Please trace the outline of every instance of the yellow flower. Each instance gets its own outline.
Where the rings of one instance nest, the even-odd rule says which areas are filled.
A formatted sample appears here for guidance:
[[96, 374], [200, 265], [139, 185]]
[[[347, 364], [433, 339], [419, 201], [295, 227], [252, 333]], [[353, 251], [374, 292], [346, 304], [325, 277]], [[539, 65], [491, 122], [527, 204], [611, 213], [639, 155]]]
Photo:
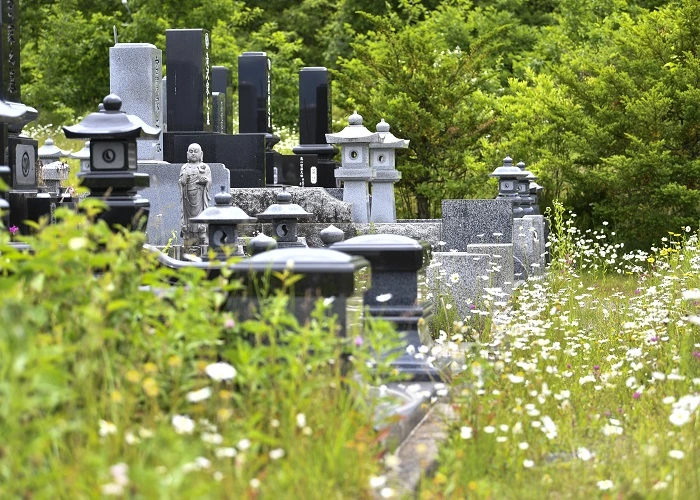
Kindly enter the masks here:
[[228, 420], [232, 417], [233, 412], [230, 409], [226, 408], [220, 408], [217, 412], [217, 418], [220, 422], [224, 422]]
[[142, 386], [146, 394], [151, 397], [156, 397], [159, 393], [159, 388], [157, 383], [154, 378], [149, 377], [143, 380]]
[[126, 375], [126, 379], [130, 382], [135, 383], [139, 382], [140, 378], [140, 374], [135, 370], [131, 370], [127, 371]]
[[156, 365], [155, 364], [151, 362], [147, 362], [144, 366], [144, 371], [147, 373], [157, 373], [158, 369]]
[[172, 368], [179, 368], [182, 364], [182, 359], [178, 356], [171, 356], [168, 360], [168, 365]]
[[225, 390], [221, 390], [220, 392], [219, 390], [219, 397], [223, 400], [227, 400], [231, 398], [232, 397], [232, 393], [229, 391]]
[[116, 390], [115, 390], [111, 392], [110, 397], [111, 401], [115, 403], [119, 403], [123, 401], [123, 397], [120, 391]]

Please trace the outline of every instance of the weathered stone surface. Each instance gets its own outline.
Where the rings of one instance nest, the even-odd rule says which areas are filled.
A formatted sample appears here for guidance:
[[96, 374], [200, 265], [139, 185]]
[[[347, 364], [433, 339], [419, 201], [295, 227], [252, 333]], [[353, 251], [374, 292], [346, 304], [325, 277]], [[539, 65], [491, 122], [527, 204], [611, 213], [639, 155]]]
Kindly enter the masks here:
[[534, 265], [531, 264], [532, 270], [532, 276], [544, 276], [547, 260], [547, 254], [548, 250], [546, 246], [547, 242], [546, 221], [543, 215], [528, 215], [523, 218], [532, 220], [534, 243], [534, 252], [535, 254]]
[[442, 200], [443, 239], [446, 243], [445, 250], [455, 250], [459, 252], [467, 251], [467, 245], [474, 243], [512, 243], [512, 206], [508, 201], [500, 200]]
[[[147, 229], [147, 242], [155, 246], [166, 245], [172, 237], [171, 244], [182, 244], [182, 239], [180, 235], [182, 210], [179, 183], [179, 175], [182, 164], [172, 164], [164, 162], [138, 162], [138, 171], [148, 174], [150, 178], [150, 186], [139, 191], [140, 196], [150, 201], [150, 212]], [[210, 195], [210, 204], [215, 205], [213, 196], [220, 191], [222, 184], [226, 190], [230, 188], [229, 170], [222, 163], [208, 163], [212, 176], [212, 187]]]
[[442, 228], [442, 221], [438, 219], [412, 219], [410, 220], [400, 220], [394, 223], [385, 223], [355, 224], [358, 234], [390, 234], [406, 236], [416, 240], [424, 240], [429, 242], [432, 246], [434, 250], [439, 249], [438, 245], [440, 241]]
[[[314, 213], [315, 217], [312, 221], [325, 223], [324, 228], [331, 223], [336, 224], [351, 222], [351, 209], [350, 204], [341, 201], [328, 194], [324, 188], [298, 188], [292, 187], [287, 190], [292, 196], [292, 202], [300, 205], [308, 212]], [[276, 202], [276, 196], [281, 188], [233, 188], [231, 192], [235, 204], [249, 214], [255, 214], [260, 213]]]
[[439, 302], [441, 296], [447, 296], [448, 300], [451, 299], [459, 314], [460, 318], [465, 318], [471, 316], [471, 310], [479, 304], [485, 288], [491, 281], [490, 275], [491, 259], [490, 255], [462, 252], [433, 252], [431, 263], [426, 270], [427, 286], [437, 307], [444, 307]]
[[485, 254], [491, 256], [489, 280], [486, 284], [487, 287], [494, 288], [499, 288], [505, 293], [509, 294], [513, 291], [514, 277], [513, 244], [509, 243], [506, 244], [472, 244], [468, 245], [467, 249], [469, 253], [480, 254]]

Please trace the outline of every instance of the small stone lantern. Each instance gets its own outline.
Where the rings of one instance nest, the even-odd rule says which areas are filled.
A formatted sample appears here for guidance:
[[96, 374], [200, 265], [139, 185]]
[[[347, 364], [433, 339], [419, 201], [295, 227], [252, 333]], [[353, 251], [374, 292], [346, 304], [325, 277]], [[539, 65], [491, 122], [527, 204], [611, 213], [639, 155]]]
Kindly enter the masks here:
[[261, 232], [256, 236], [250, 239], [247, 246], [248, 252], [251, 256], [257, 255], [257, 254], [268, 251], [273, 250], [278, 248], [277, 241]]
[[80, 162], [80, 172], [86, 172], [90, 171], [90, 140], [86, 140], [83, 148], [76, 152], [70, 154], [69, 157], [73, 159], [78, 159]]
[[345, 236], [343, 231], [332, 224], [327, 227], [319, 232], [319, 236], [321, 240], [324, 245], [324, 247], [328, 247], [335, 243], [343, 242]]
[[312, 218], [315, 215], [306, 211], [299, 205], [291, 202], [292, 198], [291, 194], [284, 187], [277, 195], [277, 203], [270, 206], [263, 212], [255, 215], [259, 221], [270, 221], [272, 225], [272, 237], [277, 240], [278, 248], [301, 247], [306, 247], [305, 242], [300, 241], [297, 235], [297, 225], [299, 220]]
[[396, 138], [390, 131], [390, 126], [382, 119], [376, 128], [382, 142], [370, 143], [370, 163], [374, 176], [372, 182], [372, 199], [370, 221], [377, 223], [396, 223], [396, 212], [394, 190], [394, 184], [401, 179], [401, 173], [395, 169], [396, 155], [396, 150], [408, 147], [410, 141]]
[[114, 93], [104, 97], [103, 107], [100, 111], [91, 113], [82, 121], [76, 125], [63, 127], [66, 137], [72, 139], [90, 139], [90, 171], [78, 173], [83, 185], [91, 190], [90, 196], [103, 199], [107, 205], [107, 210], [100, 215], [113, 229], [122, 226], [132, 230], [145, 229], [150, 208], [148, 200], [138, 197], [135, 192], [150, 185], [148, 174], [137, 172], [137, 138], [157, 139], [161, 133], [160, 129], [148, 126], [139, 118], [121, 111], [122, 99]]
[[496, 199], [509, 201], [513, 207], [513, 218], [519, 218], [523, 216], [523, 210], [520, 206], [520, 197], [518, 193], [518, 181], [526, 176], [518, 167], [514, 166], [511, 158], [507, 156], [503, 161], [503, 165], [495, 169], [489, 176], [498, 178], [499, 182], [499, 192]]
[[530, 193], [530, 182], [537, 178], [533, 173], [526, 169], [526, 164], [521, 161], [516, 165], [522, 172], [526, 176], [518, 180], [518, 192], [520, 199], [520, 205], [523, 210], [523, 216], [528, 215], [535, 215], [533, 199]]
[[232, 196], [221, 185], [221, 192], [214, 195], [215, 206], [211, 206], [202, 211], [198, 216], [191, 218], [190, 222], [208, 225], [208, 235], [209, 245], [215, 252], [218, 260], [225, 260], [227, 256], [226, 249], [230, 250], [229, 255], [244, 256], [243, 250], [238, 245], [238, 225], [244, 223], [254, 223], [256, 219], [247, 215], [244, 211], [237, 207], [232, 205]]
[[69, 165], [60, 160], [66, 157], [72, 152], [62, 150], [56, 146], [54, 142], [51, 138], [47, 138], [44, 144], [38, 148], [38, 156], [42, 164], [42, 170], [44, 182], [49, 192], [58, 194], [60, 190], [60, 184], [67, 179], [70, 171]]
[[359, 223], [368, 223], [370, 214], [369, 199], [369, 184], [374, 178], [373, 170], [370, 165], [370, 144], [381, 142], [380, 134], [371, 132], [362, 125], [363, 117], [356, 112], [349, 117], [349, 125], [338, 134], [326, 134], [327, 143], [340, 145], [342, 149], [341, 167], [335, 170], [336, 179], [343, 182], [344, 187], [343, 194], [343, 201], [351, 204], [352, 222]]

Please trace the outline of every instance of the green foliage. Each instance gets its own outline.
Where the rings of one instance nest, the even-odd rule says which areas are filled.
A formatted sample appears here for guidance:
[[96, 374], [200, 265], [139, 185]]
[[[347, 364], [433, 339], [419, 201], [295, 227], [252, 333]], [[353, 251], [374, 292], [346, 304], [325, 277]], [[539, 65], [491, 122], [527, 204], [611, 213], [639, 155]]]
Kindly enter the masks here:
[[[277, 293], [261, 298], [262, 305], [255, 317], [244, 320], [224, 308], [229, 293], [239, 293], [240, 282], [225, 275], [211, 282], [200, 269], [172, 271], [158, 265], [153, 255], [142, 250], [143, 235], [124, 232], [114, 235], [103, 222], [92, 223], [90, 219], [104, 207], [90, 199], [81, 203], [87, 216], [57, 209], [59, 224], [42, 228], [35, 236], [20, 238], [30, 244], [34, 253], [19, 252], [9, 244], [9, 232], [0, 231], [0, 324], [4, 325], [0, 347], [0, 496], [7, 499], [22, 496], [59, 497], [96, 497], [118, 488], [128, 496], [171, 497], [286, 495], [291, 491], [304, 498], [341, 493], [360, 498], [369, 495], [369, 475], [376, 473], [381, 446], [374, 428], [373, 408], [379, 400], [367, 397], [368, 384], [389, 369], [378, 354], [396, 349], [397, 335], [384, 324], [365, 329], [363, 346], [334, 334], [337, 324], [324, 301], [317, 304], [309, 322], [301, 325], [288, 311], [288, 289], [296, 277], [285, 275], [286, 285]], [[235, 368], [231, 376], [219, 379], [210, 370], [217, 361]]]

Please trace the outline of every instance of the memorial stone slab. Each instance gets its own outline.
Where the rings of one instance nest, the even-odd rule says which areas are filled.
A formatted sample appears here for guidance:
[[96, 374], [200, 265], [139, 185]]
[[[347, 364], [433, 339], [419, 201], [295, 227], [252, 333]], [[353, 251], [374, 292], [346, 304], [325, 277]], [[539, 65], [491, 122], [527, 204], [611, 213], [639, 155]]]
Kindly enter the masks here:
[[443, 239], [446, 243], [445, 250], [455, 250], [459, 252], [467, 251], [468, 245], [475, 243], [512, 243], [513, 223], [512, 206], [508, 201], [500, 200], [442, 200]]
[[212, 66], [212, 87], [213, 91], [225, 95], [226, 100], [225, 129], [220, 132], [230, 134], [233, 132], [233, 106], [234, 90], [232, 82], [232, 76], [231, 71], [229, 68], [222, 66]]
[[231, 171], [230, 180], [232, 187], [263, 187], [265, 183], [265, 134], [240, 134], [232, 135], [212, 133], [194, 133], [168, 132], [164, 134], [165, 160], [173, 164], [181, 163], [186, 156], [187, 150], [190, 144], [197, 143], [202, 147], [206, 157], [218, 163], [222, 163]]
[[547, 236], [546, 219], [541, 215], [528, 215], [523, 218], [532, 220], [535, 243], [535, 261], [536, 265], [530, 267], [533, 267], [533, 276], [543, 276], [545, 272], [546, 267], [548, 250], [546, 246], [547, 240]]
[[513, 291], [514, 277], [513, 243], [492, 243], [490, 244], [470, 244], [467, 248], [467, 253], [480, 254], [485, 254], [490, 256], [489, 280], [486, 285], [491, 288], [499, 288], [508, 295]]
[[212, 131], [212, 95], [210, 53], [210, 32], [203, 29], [168, 29], [166, 33], [167, 103], [168, 101], [167, 116], [168, 130], [172, 132], [193, 131]]
[[271, 133], [271, 118], [269, 105], [271, 84], [270, 79], [270, 61], [265, 52], [244, 52], [238, 59], [239, 122], [239, 133]]
[[[110, 69], [110, 92], [122, 97], [122, 111], [137, 116], [148, 125], [162, 129], [163, 123], [162, 70], [162, 51], [151, 44], [145, 43], [118, 43], [109, 49]], [[143, 139], [137, 139], [137, 160], [163, 160], [162, 134], [157, 140]]]
[[[182, 210], [179, 183], [180, 168], [185, 161], [186, 156], [183, 156], [183, 161], [178, 164], [173, 164], [161, 162], [139, 162], [138, 171], [150, 175], [150, 186], [140, 191], [141, 196], [149, 200], [151, 208], [147, 228], [147, 242], [152, 245], [159, 246], [169, 244], [182, 244], [182, 239], [180, 235]], [[222, 164], [206, 162], [210, 167], [212, 178], [212, 187], [210, 195], [210, 206], [215, 205], [214, 197], [220, 190], [220, 186], [224, 186], [225, 190], [230, 190], [229, 170]], [[206, 160], [207, 151], [203, 148]]]
[[431, 299], [439, 309], [445, 306], [444, 300], [450, 301], [456, 308], [460, 319], [468, 318], [481, 302], [481, 298], [490, 280], [491, 256], [484, 254], [477, 254], [465, 252], [433, 252], [431, 263], [426, 270], [427, 278], [427, 285], [431, 295]]

